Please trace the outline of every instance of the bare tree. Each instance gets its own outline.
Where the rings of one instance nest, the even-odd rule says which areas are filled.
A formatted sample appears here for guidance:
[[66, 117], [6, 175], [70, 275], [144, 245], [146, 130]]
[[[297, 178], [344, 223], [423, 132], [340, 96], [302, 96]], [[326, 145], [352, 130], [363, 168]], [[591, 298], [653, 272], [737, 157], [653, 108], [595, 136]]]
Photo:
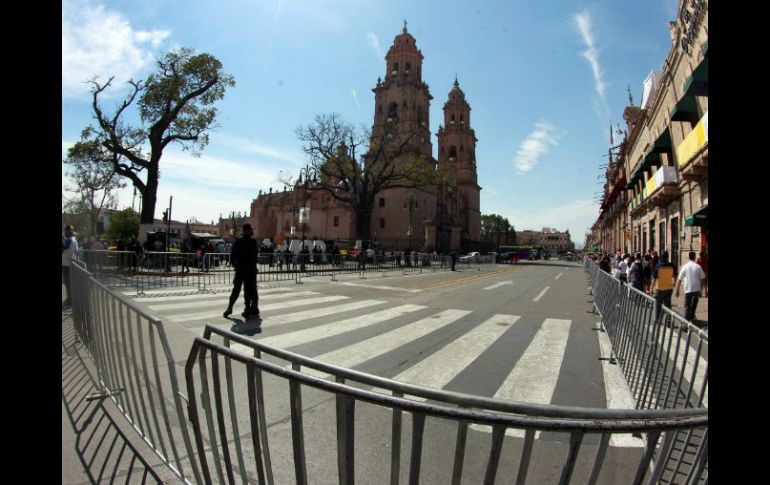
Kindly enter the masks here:
[[[296, 134], [309, 161], [308, 171], [316, 178], [312, 186], [308, 186], [308, 190], [324, 191], [339, 202], [349, 207], [354, 214], [357, 239], [370, 240], [371, 228], [371, 218], [377, 195], [386, 189], [423, 187], [439, 183], [443, 177], [431, 159], [416, 151], [410, 144], [413, 135], [400, 135], [387, 129], [374, 135], [366, 128], [356, 128], [344, 121], [336, 114], [316, 115], [312, 123], [296, 128]], [[290, 179], [282, 179], [283, 184], [294, 185]]]
[[[93, 109], [98, 126], [87, 128], [88, 133], [97, 138], [111, 155], [111, 161], [116, 173], [129, 179], [142, 196], [142, 209], [140, 217], [143, 233], [154, 221], [154, 217], [160, 171], [159, 163], [164, 149], [171, 143], [179, 143], [183, 149], [190, 149], [195, 157], [208, 143], [207, 130], [214, 127], [216, 109], [211, 105], [224, 97], [226, 87], [236, 85], [233, 77], [222, 72], [222, 63], [207, 53], [195, 54], [193, 49], [183, 48], [178, 51], [167, 52], [157, 60], [156, 71], [143, 81], [128, 81], [132, 89], [111, 115], [106, 114], [99, 105], [99, 96], [112, 84], [113, 76], [104, 85], [92, 79]], [[140, 127], [128, 126], [123, 118], [127, 111], [135, 103], [142, 123]], [[144, 172], [145, 180], [139, 176]]]

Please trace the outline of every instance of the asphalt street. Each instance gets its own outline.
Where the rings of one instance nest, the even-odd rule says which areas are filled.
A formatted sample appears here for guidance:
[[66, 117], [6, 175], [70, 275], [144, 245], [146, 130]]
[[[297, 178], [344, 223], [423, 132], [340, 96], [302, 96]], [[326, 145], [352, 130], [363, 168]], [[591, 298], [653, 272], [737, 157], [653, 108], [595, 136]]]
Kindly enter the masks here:
[[[497, 265], [480, 271], [475, 268], [454, 272], [392, 273], [386, 277], [376, 274], [340, 276], [335, 283], [327, 277], [303, 279], [304, 284], [276, 283], [260, 285], [261, 320], [243, 320], [241, 299], [229, 319], [222, 316], [230, 292], [226, 286], [204, 293], [180, 289], [152, 290], [140, 296], [127, 292], [132, 301], [163, 320], [180, 377], [194, 336], [201, 335], [206, 324], [230, 330], [261, 342], [333, 364], [412, 384], [520, 402], [602, 408], [633, 408], [633, 402], [618, 369], [606, 362], [609, 346], [593, 312], [586, 274], [581, 264], [549, 261], [517, 265]], [[304, 436], [311, 484], [337, 480], [334, 395], [306, 388], [302, 397]], [[360, 402], [356, 409], [356, 477], [358, 483], [386, 483], [390, 472], [390, 410]], [[276, 484], [295, 481], [286, 381], [268, 376], [265, 380], [267, 425]], [[454, 457], [455, 424], [431, 419], [426, 424], [422, 482], [445, 483]], [[540, 455], [529, 471], [547, 482], [560, 474], [569, 440], [567, 434], [538, 432], [535, 449]], [[623, 467], [627, 456], [639, 457], [642, 441], [624, 434], [613, 438], [601, 484], [630, 481], [635, 471]], [[472, 484], [483, 475], [489, 453], [491, 430], [472, 424], [463, 476]], [[249, 413], [244, 370], [233, 366], [236, 398], [241, 443], [252, 443], [247, 422]], [[498, 477], [515, 475], [523, 434], [508, 430]], [[408, 480], [411, 417], [404, 415], [401, 480]], [[586, 450], [576, 469], [576, 477], [590, 474], [593, 452]], [[599, 437], [587, 435], [582, 449], [595, 451]], [[250, 354], [252, 350], [234, 343], [233, 348]]]

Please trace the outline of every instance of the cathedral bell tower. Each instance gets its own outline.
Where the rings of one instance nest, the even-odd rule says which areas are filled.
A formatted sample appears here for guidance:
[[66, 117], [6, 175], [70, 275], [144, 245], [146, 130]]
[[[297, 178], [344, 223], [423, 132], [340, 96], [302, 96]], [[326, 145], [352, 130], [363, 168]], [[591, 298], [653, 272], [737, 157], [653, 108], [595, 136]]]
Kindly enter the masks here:
[[480, 188], [477, 182], [477, 175], [475, 149], [477, 140], [474, 131], [470, 125], [470, 108], [456, 78], [454, 85], [444, 106], [444, 125], [439, 127], [438, 136], [438, 164], [440, 168], [446, 171], [456, 186], [459, 205], [459, 214], [463, 232], [467, 233], [471, 240], [477, 241], [481, 238], [480, 215]]
[[373, 137], [378, 137], [387, 132], [404, 139], [410, 136], [408, 144], [410, 149], [430, 159], [432, 155], [432, 146], [429, 125], [429, 109], [431, 97], [427, 84], [422, 81], [422, 66], [423, 54], [417, 49], [415, 38], [408, 32], [405, 20], [402, 33], [396, 36], [386, 55], [386, 74], [384, 80], [378, 78], [376, 87], [372, 90], [375, 94], [375, 108], [374, 123], [372, 131]]

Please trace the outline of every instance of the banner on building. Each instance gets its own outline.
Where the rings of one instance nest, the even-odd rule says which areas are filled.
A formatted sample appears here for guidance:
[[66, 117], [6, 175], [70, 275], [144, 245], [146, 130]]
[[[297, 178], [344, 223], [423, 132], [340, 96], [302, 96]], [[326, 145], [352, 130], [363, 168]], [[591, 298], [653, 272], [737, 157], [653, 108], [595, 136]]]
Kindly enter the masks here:
[[678, 165], [682, 166], [688, 162], [708, 141], [708, 112], [706, 112], [694, 129], [693, 129], [677, 147], [677, 155]]

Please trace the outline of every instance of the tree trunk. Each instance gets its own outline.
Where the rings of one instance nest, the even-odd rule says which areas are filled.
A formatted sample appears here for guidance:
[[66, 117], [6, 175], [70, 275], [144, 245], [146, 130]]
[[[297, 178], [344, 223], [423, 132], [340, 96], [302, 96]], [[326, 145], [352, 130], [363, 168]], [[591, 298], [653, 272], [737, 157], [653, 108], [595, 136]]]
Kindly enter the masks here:
[[359, 208], [356, 212], [356, 235], [357, 239], [361, 239], [363, 241], [367, 241], [370, 239], [371, 227], [371, 216], [372, 212], [371, 209], [365, 208]]

